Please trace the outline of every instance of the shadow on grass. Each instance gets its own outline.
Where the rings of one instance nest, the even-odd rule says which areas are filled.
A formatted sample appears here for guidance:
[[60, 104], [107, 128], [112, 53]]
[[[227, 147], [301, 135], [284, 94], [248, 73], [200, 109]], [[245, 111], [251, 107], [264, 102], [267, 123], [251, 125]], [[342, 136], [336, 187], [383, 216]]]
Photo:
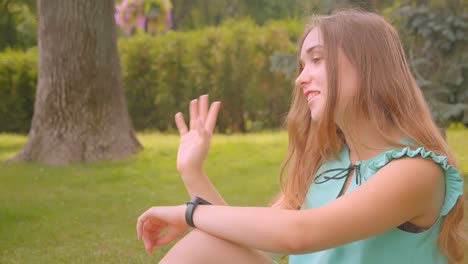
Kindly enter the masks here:
[[25, 143], [13, 143], [15, 144], [1, 145], [0, 146], [0, 154], [7, 153], [17, 152], [24, 144]]
[[12, 226], [16, 225], [20, 222], [33, 222], [40, 218], [39, 213], [35, 213], [30, 210], [30, 211], [21, 210], [17, 210], [9, 208], [4, 208], [0, 209], [0, 223], [2, 223], [2, 227], [6, 227], [5, 225], [9, 224]]
[[0, 164], [1, 162], [13, 157], [21, 148], [24, 144], [25, 143], [21, 142], [15, 143], [0, 144]]

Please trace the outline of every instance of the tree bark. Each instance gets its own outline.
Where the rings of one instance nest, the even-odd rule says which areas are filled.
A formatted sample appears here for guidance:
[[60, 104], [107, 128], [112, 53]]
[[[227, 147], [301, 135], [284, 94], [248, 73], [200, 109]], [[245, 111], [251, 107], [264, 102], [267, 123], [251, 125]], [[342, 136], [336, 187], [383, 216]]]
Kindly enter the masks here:
[[82, 0], [78, 1], [48, 0], [37, 0], [38, 16], [38, 51], [39, 55], [38, 82], [32, 123], [27, 143], [10, 161], [14, 162], [25, 161], [37, 161], [43, 163], [56, 165], [74, 162], [93, 162], [101, 160], [114, 160], [123, 158], [135, 153], [142, 148], [135, 136], [127, 108], [122, 85], [120, 65], [117, 49], [115, 23], [113, 17], [115, 8], [113, 0]]

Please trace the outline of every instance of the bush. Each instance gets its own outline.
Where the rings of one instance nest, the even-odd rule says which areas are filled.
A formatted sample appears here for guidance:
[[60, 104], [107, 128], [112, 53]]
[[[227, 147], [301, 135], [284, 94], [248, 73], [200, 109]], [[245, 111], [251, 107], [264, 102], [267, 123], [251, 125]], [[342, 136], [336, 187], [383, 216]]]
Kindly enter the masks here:
[[289, 54], [295, 52], [295, 44], [299, 30], [289, 30], [294, 27], [301, 29], [301, 24], [293, 21], [282, 23], [276, 22], [260, 27], [249, 21], [228, 21], [221, 26], [188, 32], [171, 32], [165, 35], [156, 36], [140, 35], [119, 40], [124, 83], [130, 114], [137, 129], [156, 129], [163, 130], [174, 129], [173, 115], [178, 111], [184, 110], [186, 117], [188, 101], [204, 93], [209, 93], [212, 100], [221, 100], [223, 104], [218, 125], [219, 130], [226, 133], [276, 127], [282, 124], [284, 114], [287, 110], [292, 86], [290, 78], [280, 71], [273, 71], [271, 56], [276, 52]]
[[37, 49], [30, 49], [25, 52], [7, 50], [0, 54], [0, 131], [5, 132], [28, 132], [32, 118], [34, 106], [34, 100], [37, 77]]
[[[153, 36], [142, 34], [120, 39], [118, 43], [121, 61], [123, 82], [130, 114], [136, 130], [154, 129], [163, 131], [175, 129], [173, 117], [176, 112], [181, 111], [188, 117], [187, 106], [190, 100], [204, 93], [209, 93], [212, 100], [221, 100], [223, 104], [218, 125], [220, 132], [242, 132], [281, 126], [289, 102], [292, 86], [290, 78], [284, 72], [275, 70], [273, 54], [295, 54], [295, 43], [302, 24], [295, 21], [276, 22], [260, 27], [248, 21], [228, 21], [219, 27], [212, 27], [190, 32], [170, 32], [164, 35]], [[32, 49], [25, 52], [7, 51], [0, 54], [0, 131], [27, 133], [31, 123], [37, 76], [37, 49]]]

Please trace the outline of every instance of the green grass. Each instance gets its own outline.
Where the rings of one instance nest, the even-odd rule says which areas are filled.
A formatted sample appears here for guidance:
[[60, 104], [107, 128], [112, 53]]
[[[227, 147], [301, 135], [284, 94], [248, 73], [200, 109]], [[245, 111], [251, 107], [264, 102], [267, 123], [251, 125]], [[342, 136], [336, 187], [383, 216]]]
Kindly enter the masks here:
[[[52, 167], [36, 164], [14, 165], [0, 165], [0, 263], [153, 263], [170, 248], [165, 247], [155, 252], [152, 258], [145, 253], [141, 242], [136, 240], [135, 226], [137, 217], [145, 210], [153, 205], [184, 204], [189, 198], [183, 185], [175, 169], [175, 160], [179, 138], [175, 135], [149, 134], [137, 135], [146, 149], [137, 156], [121, 162], [106, 162], [89, 165], [74, 165], [63, 167]], [[234, 205], [266, 205], [277, 190], [277, 177], [287, 140], [285, 133], [264, 133], [255, 135], [215, 136], [206, 165], [207, 173], [228, 202]], [[25, 136], [0, 135], [0, 161], [12, 156], [25, 142]]]
[[[142, 153], [127, 160], [116, 162], [104, 162], [88, 165], [79, 164], [61, 167], [53, 167], [36, 164], [10, 165], [0, 164], [0, 263], [155, 263], [171, 246], [166, 246], [156, 251], [152, 257], [145, 253], [141, 242], [136, 240], [135, 225], [137, 216], [152, 205], [182, 204], [189, 198], [175, 168], [175, 161], [178, 139], [176, 135], [153, 134], [138, 134], [145, 149]], [[234, 136], [216, 135], [213, 139], [212, 146], [206, 165], [207, 173], [228, 202], [233, 205], [265, 205], [277, 191], [278, 173], [286, 150], [287, 136], [285, 132], [233, 135]], [[468, 130], [457, 128], [449, 131], [448, 140], [456, 154], [462, 171], [466, 175], [468, 171]], [[0, 162], [6, 159], [20, 149], [25, 140], [25, 136], [0, 134]]]

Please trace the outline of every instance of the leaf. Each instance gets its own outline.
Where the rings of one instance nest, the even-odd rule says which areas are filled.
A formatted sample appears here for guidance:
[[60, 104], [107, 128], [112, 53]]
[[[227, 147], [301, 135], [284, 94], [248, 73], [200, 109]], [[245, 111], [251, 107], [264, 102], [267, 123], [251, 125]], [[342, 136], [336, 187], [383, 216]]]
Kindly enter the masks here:
[[442, 33], [445, 37], [447, 37], [450, 41], [454, 42], [456, 39], [455, 35], [451, 29], [449, 28], [447, 28], [443, 30]]
[[462, 68], [455, 65], [453, 65], [447, 69], [446, 74], [445, 73], [446, 78], [444, 78], [446, 81], [446, 83], [451, 84], [458, 86], [460, 86], [463, 82], [464, 80], [463, 75]]

